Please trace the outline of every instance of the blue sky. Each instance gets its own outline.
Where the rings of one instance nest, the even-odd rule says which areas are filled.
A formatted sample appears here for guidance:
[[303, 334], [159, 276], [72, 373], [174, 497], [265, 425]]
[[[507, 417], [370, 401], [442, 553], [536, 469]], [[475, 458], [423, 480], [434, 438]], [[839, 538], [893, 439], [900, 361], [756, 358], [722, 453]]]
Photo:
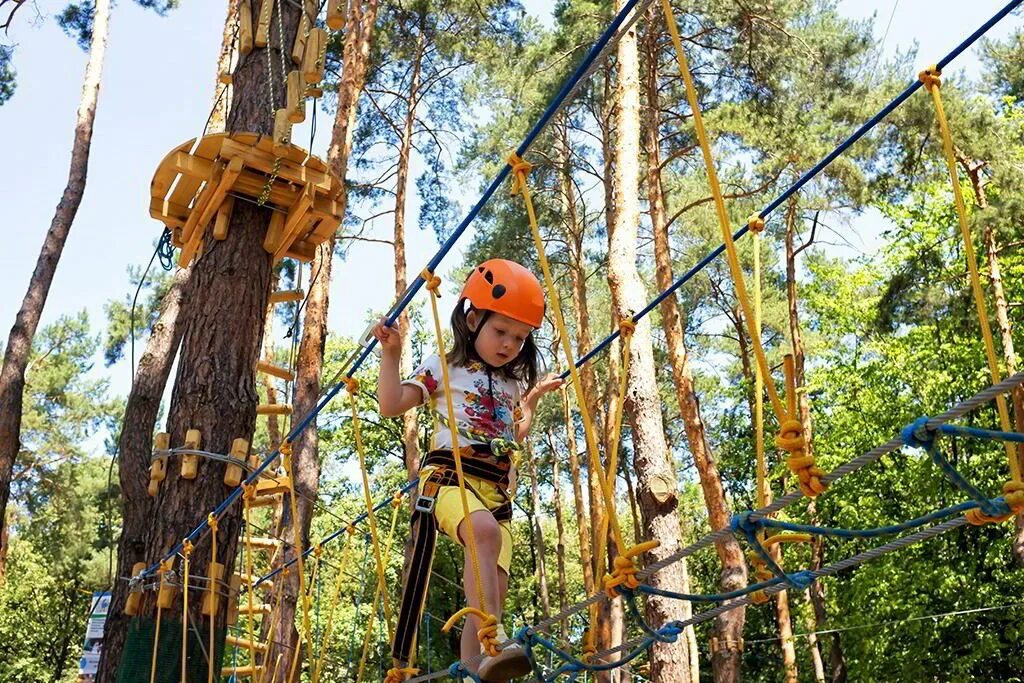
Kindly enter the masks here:
[[[71, 232], [43, 317], [44, 324], [64, 314], [87, 309], [97, 331], [102, 323], [104, 302], [129, 294], [128, 265], [146, 263], [162, 226], [148, 216], [149, 183], [154, 169], [169, 149], [200, 133], [212, 102], [214, 67], [223, 22], [224, 2], [182, 0], [182, 7], [163, 18], [122, 0], [114, 11], [85, 197]], [[5, 340], [24, 293], [43, 238], [66, 181], [74, 121], [86, 55], [56, 27], [52, 17], [40, 16], [30, 4], [20, 12], [7, 40], [16, 45], [17, 93], [0, 111], [7, 169], [0, 193], [7, 221], [0, 255], [0, 327]], [[858, 19], [876, 15], [876, 34], [888, 53], [918, 44], [920, 67], [936, 60], [1004, 4], [1003, 0], [977, 0], [969, 3], [946, 0], [850, 0], [840, 2], [840, 12]], [[387, 245], [361, 244], [354, 247], [348, 261], [336, 265], [331, 308], [331, 328], [348, 335], [362, 331], [368, 310], [383, 310], [391, 304], [392, 263]], [[410, 273], [418, 271], [437, 247], [432, 234], [411, 227], [409, 231]], [[851, 230], [871, 245], [879, 227], [878, 217], [854, 218]], [[973, 76], [979, 69], [976, 49], [962, 56], [947, 73], [963, 70]], [[126, 392], [130, 370], [123, 363], [109, 371], [115, 391]], [[314, 153], [323, 153], [330, 130], [329, 117], [322, 113]], [[993, 31], [992, 37], [1004, 37], [1024, 23], [1020, 16], [1011, 16]], [[546, 2], [531, 0], [527, 9], [543, 18]], [[64, 4], [56, 0], [36, 0], [41, 9], [56, 9]], [[413, 197], [407, 214], [414, 221], [418, 208]], [[309, 140], [308, 128], [295, 133], [296, 140]], [[457, 250], [447, 261], [460, 261]]]

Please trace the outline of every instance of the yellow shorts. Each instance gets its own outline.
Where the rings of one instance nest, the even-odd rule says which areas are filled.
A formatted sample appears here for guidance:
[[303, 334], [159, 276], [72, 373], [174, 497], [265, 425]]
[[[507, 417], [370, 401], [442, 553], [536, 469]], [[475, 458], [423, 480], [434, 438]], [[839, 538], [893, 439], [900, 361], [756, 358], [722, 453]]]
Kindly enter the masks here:
[[[442, 486], [435, 499], [434, 515], [440, 529], [460, 545], [464, 545], [458, 534], [458, 528], [464, 518], [462, 503], [458, 486]], [[478, 511], [492, 511], [504, 504], [507, 500], [495, 484], [466, 474], [468, 508], [471, 514]], [[498, 522], [501, 536], [501, 547], [498, 559], [498, 566], [509, 574], [512, 556], [512, 537], [510, 521]], [[426, 467], [420, 473], [419, 493], [422, 493], [424, 484], [434, 468]]]

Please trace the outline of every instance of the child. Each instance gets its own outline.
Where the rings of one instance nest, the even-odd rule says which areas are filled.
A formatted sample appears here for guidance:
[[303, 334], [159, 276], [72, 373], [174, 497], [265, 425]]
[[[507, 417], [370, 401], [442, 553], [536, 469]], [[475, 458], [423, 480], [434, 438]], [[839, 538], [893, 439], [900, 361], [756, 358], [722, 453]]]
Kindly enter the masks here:
[[[546, 302], [540, 283], [529, 270], [509, 260], [491, 259], [474, 269], [467, 279], [451, 317], [454, 345], [446, 356], [473, 533], [477, 552], [484, 605], [478, 604], [479, 591], [468, 550], [465, 557], [464, 584], [468, 605], [493, 613], [498, 620], [497, 642], [508, 640], [500, 624], [512, 555], [511, 502], [516, 479], [515, 465], [510, 456], [527, 435], [539, 398], [561, 386], [562, 381], [553, 375], [537, 381], [539, 355], [532, 333], [541, 326]], [[380, 413], [391, 418], [429, 401], [437, 417], [431, 452], [421, 462], [419, 495], [413, 520], [414, 558], [404, 592], [392, 655], [403, 664], [409, 663], [415, 646], [416, 628], [425, 598], [437, 527], [463, 546], [468, 533], [452, 453], [452, 440], [439, 356], [426, 358], [410, 379], [399, 381], [401, 340], [398, 331], [381, 323], [373, 331], [382, 348], [378, 389]], [[477, 672], [484, 682], [502, 682], [529, 672], [531, 666], [521, 646], [513, 644], [493, 656], [484, 656]], [[481, 654], [478, 618], [470, 615], [462, 632], [461, 657], [464, 661]]]

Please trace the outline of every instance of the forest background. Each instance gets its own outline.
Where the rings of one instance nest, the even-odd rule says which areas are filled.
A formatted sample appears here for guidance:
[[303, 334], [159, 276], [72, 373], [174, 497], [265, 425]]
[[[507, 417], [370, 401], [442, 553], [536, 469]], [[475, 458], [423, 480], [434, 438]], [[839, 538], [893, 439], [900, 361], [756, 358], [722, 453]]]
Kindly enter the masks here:
[[[86, 190], [33, 345], [19, 454], [6, 525], [11, 541], [0, 605], [0, 681], [73, 680], [91, 592], [108, 586], [118, 526], [117, 475], [107, 476], [131, 375], [130, 302], [158, 232], [143, 207], [152, 170], [167, 150], [200, 131], [209, 113], [226, 8], [203, 2], [168, 6], [162, 16], [128, 2], [115, 7]], [[770, 221], [763, 245], [766, 340], [774, 362], [798, 342], [806, 354], [806, 391], [819, 459], [832, 466], [886, 439], [917, 415], [936, 413], [985, 385], [984, 361], [929, 103], [922, 93]], [[339, 244], [331, 290], [327, 375], [367, 323], [394, 300], [394, 189], [400, 120], [408, 111], [409, 67], [425, 43], [431, 47], [421, 67], [432, 88], [418, 96], [404, 230], [409, 271], [414, 274], [468, 207], [469, 199], [525, 131], [572, 61], [609, 20], [610, 3], [488, 3], [488, 14], [445, 12], [429, 3], [384, 7], [378, 20], [364, 96], [360, 101], [349, 180], [355, 189]], [[695, 3], [682, 8], [684, 34], [701, 36], [691, 47], [735, 222], [756, 210], [997, 8], [997, 3], [826, 2], [794, 0], [780, 3]], [[961, 531], [828, 582], [821, 596], [788, 595], [793, 640], [781, 633], [778, 606], [747, 610], [743, 661], [746, 680], [1019, 680], [1024, 674], [1020, 611], [1022, 543], [1007, 526]], [[2, 191], [9, 226], [0, 259], [4, 275], [0, 322], [13, 320], [64, 177], [84, 61], [76, 25], [65, 16], [66, 37], [53, 16], [64, 8], [39, 1], [22, 9], [0, 54], [0, 114], [12, 169]], [[1024, 48], [1017, 14], [946, 71], [944, 93], [960, 149], [978, 251], [985, 256], [992, 311], [1002, 306], [1008, 328], [1018, 322], [1024, 296], [1020, 186], [1024, 156]], [[616, 134], [612, 59], [537, 148], [538, 203], [566, 301], [591, 312], [588, 322], [573, 314], [573, 332], [602, 338], [613, 322], [606, 253], [616, 199], [607, 145]], [[707, 441], [731, 509], [754, 507], [749, 349], [726, 270], [719, 264], [679, 294], [683, 333]], [[508, 613], [530, 621], [584, 594], [580, 528], [564, 451], [583, 432], [567, 428], [556, 401], [542, 415], [533, 444], [536, 471], [521, 488], [516, 532], [523, 547]], [[676, 275], [718, 243], [688, 114], [659, 23], [640, 22], [643, 74], [657, 63], [660, 173], [668, 216], [666, 252]], [[955, 498], [932, 467], [910, 452], [890, 457], [821, 500], [815, 514], [831, 523], [866, 527], [912, 516]], [[707, 529], [708, 515], [672, 372], [671, 333], [660, 314], [652, 327], [665, 439], [680, 485], [681, 537], [690, 541]], [[450, 292], [466, 267], [488, 255], [534, 260], [518, 204], [501, 196], [440, 269]], [[350, 429], [339, 404], [320, 420], [321, 495], [334, 514], [349, 518], [359, 509]], [[378, 499], [403, 480], [401, 424], [373, 420], [371, 402], [365, 404]], [[658, 230], [649, 208], [651, 141], [643, 137], [639, 270], [648, 298], [661, 288], [655, 268]], [[998, 450], [963, 442], [955, 453], [960, 466], [994, 491], [1003, 476]], [[168, 280], [151, 269], [136, 312], [137, 357]], [[711, 681], [709, 624], [690, 636], [689, 668]], [[719, 581], [718, 557], [708, 552], [688, 566], [691, 585], [712, 591]], [[616, 369], [606, 358], [594, 367], [594, 404], [614, 401]], [[285, 314], [273, 325], [270, 353], [287, 359], [295, 322]], [[789, 563], [798, 566], [854, 553], [857, 544], [827, 544], [816, 557], [795, 550]], [[312, 150], [326, 155], [335, 100], [326, 93]], [[340, 606], [341, 633], [357, 633], [368, 607]], [[430, 351], [420, 311], [416, 311], [413, 358]], [[456, 608], [454, 595], [433, 597], [429, 609], [442, 620]], [[338, 525], [330, 515], [317, 515], [310, 535], [320, 538]], [[452, 645], [437, 634], [434, 665], [446, 665]], [[789, 489], [777, 460], [772, 471], [775, 494]], [[458, 581], [451, 552], [437, 570]], [[991, 286], [992, 262], [1001, 266], [1002, 295]], [[560, 198], [564, 181], [575, 187], [571, 210]], [[640, 524], [626, 495], [623, 502], [626, 524]], [[622, 444], [631, 463], [632, 433], [627, 426]], [[619, 486], [633, 487], [626, 467]], [[294, 139], [310, 139], [308, 123]]]

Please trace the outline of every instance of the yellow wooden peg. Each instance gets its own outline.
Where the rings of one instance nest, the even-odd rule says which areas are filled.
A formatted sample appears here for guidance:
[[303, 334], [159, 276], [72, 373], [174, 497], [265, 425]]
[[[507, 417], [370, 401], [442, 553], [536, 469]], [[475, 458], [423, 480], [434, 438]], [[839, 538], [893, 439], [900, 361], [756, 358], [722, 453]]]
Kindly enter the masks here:
[[345, 9], [345, 0], [328, 0], [327, 5], [327, 9], [326, 22], [329, 28], [336, 31], [344, 28], [346, 22], [344, 13]]
[[323, 29], [315, 28], [310, 31], [305, 47], [302, 64], [302, 71], [306, 83], [313, 85], [319, 84], [323, 78], [324, 72], [324, 63], [326, 54], [327, 34]]
[[289, 112], [288, 109], [277, 109], [275, 115], [273, 137], [273, 150], [276, 156], [282, 157], [287, 155], [291, 147], [291, 133], [292, 126], [288, 117]]
[[261, 653], [265, 653], [267, 649], [267, 645], [258, 641], [251, 641], [246, 638], [236, 636], [230, 635], [225, 636], [225, 646], [234, 646], [244, 650], [253, 649]]
[[221, 583], [224, 573], [224, 566], [222, 563], [210, 562], [208, 570], [209, 579], [202, 606], [202, 614], [208, 616], [215, 616], [219, 608], [220, 592]]
[[[241, 483], [243, 474], [242, 467], [236, 464], [228, 464], [224, 476], [223, 480], [226, 485], [230, 487], [236, 487]], [[231, 457], [244, 462], [249, 452], [249, 443], [246, 439], [240, 438], [236, 438], [233, 442], [230, 454]]]
[[274, 376], [287, 381], [293, 381], [295, 377], [295, 373], [285, 367], [279, 366], [267, 360], [259, 360], [257, 366], [257, 371]]
[[[196, 479], [198, 472], [199, 455], [184, 455], [182, 459], [181, 468], [181, 477], [185, 479]], [[199, 450], [201, 443], [201, 434], [199, 430], [195, 429], [189, 429], [186, 434], [184, 448], [195, 450]]]
[[305, 10], [300, 18], [292, 48], [291, 55], [292, 62], [297, 65], [302, 63], [303, 56], [308, 33], [310, 32], [311, 25], [311, 21]]
[[[137, 616], [142, 596], [142, 590], [140, 586], [137, 590], [131, 590], [126, 601], [124, 609], [125, 614], [131, 616]], [[138, 562], [133, 565], [132, 576], [137, 578], [147, 566], [145, 562]]]
[[293, 70], [287, 75], [286, 88], [288, 118], [291, 123], [302, 123], [305, 119], [304, 83], [302, 73], [298, 70]]
[[177, 586], [168, 581], [164, 572], [161, 572], [160, 585], [157, 597], [157, 606], [162, 609], [167, 609], [171, 608], [177, 593]]
[[265, 48], [269, 43], [270, 23], [272, 18], [273, 6], [274, 0], [262, 0], [258, 17], [258, 21], [254, 41], [255, 47]]
[[318, 86], [307, 86], [305, 95], [307, 98], [320, 99], [323, 95], [323, 89]]
[[229, 582], [229, 587], [228, 604], [226, 616], [226, 623], [233, 626], [237, 621], [239, 613], [239, 600], [241, 592], [242, 578], [238, 573], [232, 575]]
[[[152, 461], [150, 467], [150, 479], [148, 492], [151, 497], [155, 497], [159, 489], [160, 484], [166, 477], [167, 464], [169, 456], [165, 455]], [[158, 433], [154, 439], [154, 451], [165, 451], [169, 449], [170, 445], [170, 435], [167, 433]]]
[[[299, 289], [293, 290], [277, 290], [270, 295], [270, 303], [275, 304], [279, 303], [301, 301], [305, 296], [304, 290]], [[283, 228], [283, 214], [282, 217], [282, 223], [281, 227]]]
[[290, 415], [293, 409], [291, 405], [282, 403], [283, 404], [261, 404], [257, 406], [257, 415]]
[[242, 55], [247, 55], [252, 51], [254, 44], [252, 15], [250, 3], [247, 1], [240, 2], [239, 27], [239, 50]]
[[230, 677], [235, 679], [244, 678], [248, 678], [256, 680], [262, 680], [265, 671], [265, 667], [261, 665], [246, 665], [242, 666], [223, 667], [221, 670], [221, 677]]
[[[272, 254], [276, 250], [276, 246], [280, 240], [284, 230], [285, 214], [278, 211], [274, 211], [271, 216], [270, 223], [265, 236], [263, 245], [265, 250]], [[271, 303], [276, 303], [273, 293], [270, 298]], [[281, 299], [285, 301], [299, 299]]]
[[213, 237], [218, 240], [223, 240], [227, 237], [235, 200], [234, 196], [229, 195], [225, 197], [217, 211], [213, 232]]

